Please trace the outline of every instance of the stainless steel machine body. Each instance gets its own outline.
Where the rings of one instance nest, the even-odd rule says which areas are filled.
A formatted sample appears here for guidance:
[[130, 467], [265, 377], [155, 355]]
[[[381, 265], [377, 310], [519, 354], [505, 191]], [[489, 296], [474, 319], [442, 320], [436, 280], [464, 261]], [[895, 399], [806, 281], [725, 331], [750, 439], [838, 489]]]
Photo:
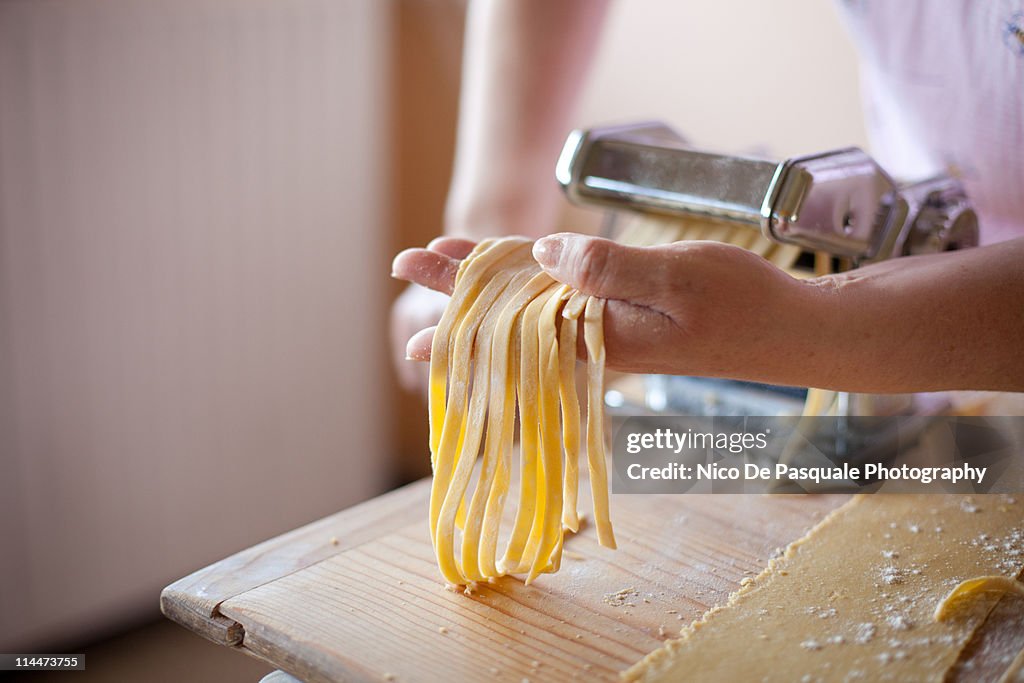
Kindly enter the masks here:
[[574, 131], [568, 137], [556, 168], [556, 177], [570, 199], [577, 203], [730, 222], [759, 230], [767, 239], [825, 253], [859, 264], [905, 255], [934, 252], [977, 245], [978, 220], [959, 181], [945, 175], [907, 184], [897, 184], [870, 156], [854, 147], [787, 159], [779, 162], [715, 154], [691, 149], [677, 132], [658, 122]]
[[[896, 257], [971, 247], [978, 242], [978, 221], [960, 182], [947, 175], [899, 185], [868, 154], [854, 147], [776, 161], [721, 155], [691, 149], [680, 135], [662, 123], [643, 123], [571, 132], [556, 165], [556, 178], [573, 203], [611, 209], [699, 219], [749, 227], [774, 242], [796, 245], [809, 252], [827, 253], [853, 266]], [[644, 384], [642, 399], [614, 386], [607, 395], [609, 407], [625, 412], [726, 415], [800, 414], [806, 390], [719, 380], [649, 376]], [[836, 407], [840, 415], [857, 414], [858, 396], [840, 395]]]

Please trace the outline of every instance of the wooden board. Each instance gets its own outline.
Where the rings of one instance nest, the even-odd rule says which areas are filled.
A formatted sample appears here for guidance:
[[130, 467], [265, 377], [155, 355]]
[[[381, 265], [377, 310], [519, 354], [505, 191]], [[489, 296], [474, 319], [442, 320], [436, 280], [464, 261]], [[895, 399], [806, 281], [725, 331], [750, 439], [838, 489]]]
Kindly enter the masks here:
[[[244, 651], [308, 681], [369, 680], [426, 681], [479, 680], [537, 681], [610, 680], [713, 605], [723, 603], [743, 578], [757, 574], [776, 550], [800, 536], [847, 497], [837, 496], [683, 495], [672, 496], [614, 495], [612, 502], [619, 551], [600, 548], [590, 527], [567, 539], [561, 571], [527, 586], [517, 579], [505, 578], [470, 597], [444, 589], [433, 558], [426, 521], [429, 481], [421, 481], [254, 547], [180, 580], [164, 590], [160, 601], [167, 616], [214, 641]], [[581, 494], [581, 510], [589, 509], [590, 500]], [[607, 597], [625, 590], [623, 601]]]

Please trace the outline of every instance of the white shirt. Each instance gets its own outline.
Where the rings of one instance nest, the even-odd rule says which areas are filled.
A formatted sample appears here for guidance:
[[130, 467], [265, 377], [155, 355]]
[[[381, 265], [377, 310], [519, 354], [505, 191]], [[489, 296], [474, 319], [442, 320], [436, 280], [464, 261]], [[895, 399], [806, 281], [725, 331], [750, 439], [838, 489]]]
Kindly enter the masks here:
[[874, 156], [885, 169], [901, 180], [920, 179], [944, 170], [963, 179], [979, 218], [982, 244], [1024, 236], [1024, 0], [844, 0], [839, 4], [860, 52], [865, 118]]

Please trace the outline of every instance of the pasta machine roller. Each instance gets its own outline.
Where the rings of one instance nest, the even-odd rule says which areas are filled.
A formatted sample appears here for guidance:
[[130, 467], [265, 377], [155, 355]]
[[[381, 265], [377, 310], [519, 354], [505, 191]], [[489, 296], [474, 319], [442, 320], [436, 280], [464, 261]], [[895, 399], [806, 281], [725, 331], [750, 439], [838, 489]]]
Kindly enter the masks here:
[[758, 230], [769, 240], [831, 255], [858, 264], [904, 255], [935, 252], [977, 245], [978, 221], [960, 182], [946, 175], [908, 184], [897, 184], [869, 155], [855, 147], [791, 158], [778, 162], [715, 154], [691, 149], [680, 135], [662, 123], [644, 123], [573, 131], [567, 139], [556, 167], [556, 177], [572, 202], [726, 222]]

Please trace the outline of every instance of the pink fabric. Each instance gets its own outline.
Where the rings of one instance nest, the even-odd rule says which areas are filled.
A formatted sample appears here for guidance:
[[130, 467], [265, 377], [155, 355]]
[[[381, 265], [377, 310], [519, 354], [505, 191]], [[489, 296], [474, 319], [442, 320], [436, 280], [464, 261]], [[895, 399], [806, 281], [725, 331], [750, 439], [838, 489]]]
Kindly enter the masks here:
[[843, 0], [840, 5], [861, 56], [862, 87], [867, 125], [874, 157], [899, 179], [917, 179], [943, 170], [961, 176], [979, 215], [983, 244], [1024, 236], [1024, 0]]

